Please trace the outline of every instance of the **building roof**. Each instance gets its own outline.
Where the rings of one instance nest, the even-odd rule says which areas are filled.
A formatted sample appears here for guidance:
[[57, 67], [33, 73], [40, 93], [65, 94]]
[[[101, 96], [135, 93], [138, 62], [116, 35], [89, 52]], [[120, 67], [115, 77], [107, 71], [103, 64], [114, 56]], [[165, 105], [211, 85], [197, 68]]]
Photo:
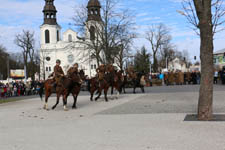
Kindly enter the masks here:
[[225, 52], [225, 47], [224, 49], [216, 51], [216, 52], [213, 53], [215, 54], [224, 54]]
[[97, 0], [91, 0], [88, 2], [88, 6], [86, 7], [101, 7], [100, 2]]

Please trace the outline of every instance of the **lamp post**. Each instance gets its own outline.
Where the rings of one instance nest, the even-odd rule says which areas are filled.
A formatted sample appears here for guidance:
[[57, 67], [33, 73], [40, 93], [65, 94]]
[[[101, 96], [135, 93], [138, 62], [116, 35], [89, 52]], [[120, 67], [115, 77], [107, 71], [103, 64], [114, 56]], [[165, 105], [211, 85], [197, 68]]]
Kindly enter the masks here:
[[150, 62], [150, 76], [152, 72], [152, 70], [151, 67], [152, 69], [151, 61]]
[[9, 67], [9, 54], [7, 54], [7, 73], [8, 79], [7, 79], [9, 83], [10, 74], [9, 71], [10, 70]]
[[166, 56], [166, 68], [168, 71], [168, 58]]

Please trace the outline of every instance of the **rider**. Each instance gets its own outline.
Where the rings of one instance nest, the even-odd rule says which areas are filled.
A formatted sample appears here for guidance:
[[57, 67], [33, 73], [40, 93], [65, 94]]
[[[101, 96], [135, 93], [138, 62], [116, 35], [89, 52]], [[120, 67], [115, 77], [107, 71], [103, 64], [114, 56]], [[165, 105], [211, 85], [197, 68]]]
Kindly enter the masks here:
[[78, 63], [76, 63], [70, 68], [69, 69], [67, 72], [67, 74], [70, 78], [74, 73], [77, 74], [78, 72]]
[[99, 79], [99, 81], [103, 80], [106, 70], [105, 64], [104, 66], [103, 64], [99, 66], [96, 70], [98, 79]]
[[74, 82], [82, 84], [80, 83], [83, 81], [81, 81], [78, 68], [78, 63], [75, 63], [67, 72], [68, 77], [74, 81]]
[[56, 83], [57, 87], [59, 85], [61, 85], [62, 81], [62, 76], [63, 78], [64, 74], [63, 70], [60, 65], [61, 63], [61, 62], [58, 58], [56, 61], [56, 64], [54, 68], [54, 76]]

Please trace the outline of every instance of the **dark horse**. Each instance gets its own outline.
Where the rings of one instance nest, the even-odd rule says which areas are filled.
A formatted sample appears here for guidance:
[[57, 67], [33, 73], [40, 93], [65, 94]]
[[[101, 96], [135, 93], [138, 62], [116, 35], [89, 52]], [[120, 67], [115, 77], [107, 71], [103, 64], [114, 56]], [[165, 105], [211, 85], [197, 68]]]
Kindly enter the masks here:
[[134, 77], [130, 78], [126, 75], [125, 77], [124, 75], [124, 81], [122, 85], [122, 86], [124, 93], [126, 93], [125, 89], [126, 85], [131, 85], [133, 88], [133, 92], [135, 95], [136, 91], [136, 88], [139, 87], [140, 87], [140, 88], [143, 94], [144, 93], [145, 93], [144, 87], [145, 85], [146, 80], [145, 82], [145, 77], [143, 73], [136, 73], [136, 75]]
[[[62, 80], [63, 84], [56, 87], [56, 93], [57, 97], [56, 104], [51, 108], [54, 109], [55, 109], [59, 102], [60, 95], [61, 96], [63, 96], [63, 102], [64, 110], [68, 110], [66, 104], [67, 106], [67, 98], [71, 92], [72, 96], [73, 94], [74, 102], [72, 108], [74, 109], [76, 108], [77, 98], [78, 95], [80, 91], [82, 79], [84, 78], [84, 71], [82, 70], [78, 73], [80, 74], [75, 74], [74, 73], [73, 78], [69, 78], [65, 76], [64, 76]], [[45, 104], [43, 108], [47, 110], [48, 110], [48, 104], [47, 106], [48, 100], [48, 99], [51, 95], [53, 93], [55, 86], [54, 88], [54, 84], [53, 86], [54, 80], [52, 79], [48, 79], [44, 82], [44, 86], [41, 87], [41, 89], [45, 88]], [[39, 93], [41, 98], [43, 93]], [[42, 90], [41, 90], [39, 91], [44, 91]]]
[[104, 91], [104, 95], [106, 103], [108, 101], [107, 94], [108, 90], [110, 86], [113, 88], [117, 89], [118, 93], [117, 94], [118, 96], [120, 92], [121, 94], [121, 87], [122, 83], [119, 75], [120, 74], [115, 71], [111, 71], [113, 72], [109, 72], [105, 73], [103, 79], [100, 80], [96, 77], [90, 79], [88, 85], [88, 89], [91, 95], [90, 100], [93, 101], [93, 96], [95, 91], [97, 91], [98, 95], [95, 99], [96, 102], [100, 97], [102, 92], [103, 89]]

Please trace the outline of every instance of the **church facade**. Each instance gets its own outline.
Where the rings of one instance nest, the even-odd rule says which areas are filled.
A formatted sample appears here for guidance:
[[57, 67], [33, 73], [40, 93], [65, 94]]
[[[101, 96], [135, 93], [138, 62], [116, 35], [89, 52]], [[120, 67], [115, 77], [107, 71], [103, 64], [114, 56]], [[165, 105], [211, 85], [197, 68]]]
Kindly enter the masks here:
[[[83, 69], [86, 75], [90, 77], [95, 76], [96, 72], [97, 63], [95, 59], [91, 59], [90, 53], [91, 54], [90, 50], [84, 42], [90, 40], [93, 33], [89, 32], [90, 27], [86, 27], [85, 32], [85, 38], [80, 38], [76, 32], [71, 29], [67, 29], [64, 33], [61, 34], [61, 26], [57, 23], [57, 19], [56, 15], [57, 11], [54, 5], [54, 0], [45, 0], [45, 5], [43, 10], [44, 16], [44, 23], [40, 27], [40, 33], [41, 31], [40, 40], [41, 45], [40, 50], [40, 71], [41, 79], [47, 79], [50, 74], [54, 71], [53, 69], [56, 63], [57, 59], [61, 60], [61, 65], [65, 73], [66, 73], [69, 68], [75, 63], [79, 63], [79, 69]], [[91, 25], [92, 23], [101, 22], [100, 8], [101, 8], [100, 4], [98, 0], [89, 0], [87, 7], [88, 12], [87, 21], [87, 25]]]

